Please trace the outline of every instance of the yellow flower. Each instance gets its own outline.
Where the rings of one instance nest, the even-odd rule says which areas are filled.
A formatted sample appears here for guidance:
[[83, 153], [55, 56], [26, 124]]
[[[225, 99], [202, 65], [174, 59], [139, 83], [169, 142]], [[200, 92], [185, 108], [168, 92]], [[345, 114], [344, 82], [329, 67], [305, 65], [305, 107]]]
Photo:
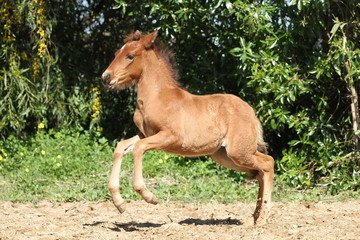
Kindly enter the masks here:
[[8, 155], [8, 154], [4, 152], [3, 154], [6, 158]]
[[24, 171], [28, 173], [30, 171], [27, 167]]
[[158, 161], [161, 165], [164, 161], [163, 159], [159, 159]]
[[45, 34], [44, 30], [40, 27], [37, 31], [38, 34], [42, 37], [46, 36], [45, 35]]
[[41, 154], [44, 155], [46, 154], [45, 150], [41, 150]]
[[62, 164], [58, 162], [59, 163], [56, 163], [57, 168], [58, 167], [61, 167], [62, 165]]
[[57, 158], [60, 159], [63, 157], [61, 155], [57, 155]]
[[0, 161], [4, 160], [3, 159], [2, 155], [1, 157], [0, 155]]
[[16, 64], [16, 60], [15, 62], [14, 60], [10, 62], [10, 67], [13, 66], [17, 65]]
[[38, 128], [41, 129], [45, 128], [45, 127], [44, 123], [39, 123]]
[[167, 154], [164, 158], [164, 160], [168, 160], [169, 158], [169, 156]]
[[40, 8], [42, 9], [38, 9], [37, 12], [39, 15], [43, 14], [44, 10], [45, 9]]
[[35, 59], [34, 57], [33, 62], [33, 71], [34, 77], [35, 79], [40, 71], [40, 66], [36, 57]]
[[21, 156], [24, 156], [24, 153], [23, 152], [19, 152], [20, 157]]
[[27, 60], [28, 58], [27, 54], [25, 54], [27, 53], [23, 51], [21, 54], [21, 57], [23, 60]]
[[90, 93], [94, 92], [95, 94], [99, 94], [100, 92], [98, 88], [96, 87], [92, 87], [94, 88], [90, 88]]
[[41, 42], [39, 46], [39, 50], [40, 48], [42, 51], [46, 51], [45, 50], [47, 46], [45, 43], [45, 40], [41, 41]]
[[5, 41], [8, 42], [12, 42], [16, 40], [14, 37], [10, 36], [9, 35]]

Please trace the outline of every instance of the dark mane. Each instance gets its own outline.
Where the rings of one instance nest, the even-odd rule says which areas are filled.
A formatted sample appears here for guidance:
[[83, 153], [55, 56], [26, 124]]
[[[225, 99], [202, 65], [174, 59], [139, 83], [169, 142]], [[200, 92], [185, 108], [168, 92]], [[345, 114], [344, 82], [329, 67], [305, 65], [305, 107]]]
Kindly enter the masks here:
[[[173, 78], [179, 86], [182, 85], [178, 82], [179, 78], [179, 73], [176, 60], [175, 58], [175, 54], [162, 42], [160, 40], [156, 39], [153, 46], [153, 49], [162, 56], [171, 72]], [[129, 35], [125, 38], [125, 43], [127, 43], [133, 41], [139, 41], [142, 36], [143, 36], [141, 32], [139, 31], [135, 31], [135, 32]]]
[[142, 36], [142, 33], [139, 31], [135, 31], [134, 33], [130, 34], [129, 35], [125, 37], [124, 42], [127, 43], [133, 41], [139, 41]]
[[154, 44], [154, 47], [157, 52], [164, 58], [170, 70], [171, 70], [172, 76], [177, 83], [179, 79], [179, 74], [176, 60], [175, 55], [164, 43], [159, 40], [156, 40]]

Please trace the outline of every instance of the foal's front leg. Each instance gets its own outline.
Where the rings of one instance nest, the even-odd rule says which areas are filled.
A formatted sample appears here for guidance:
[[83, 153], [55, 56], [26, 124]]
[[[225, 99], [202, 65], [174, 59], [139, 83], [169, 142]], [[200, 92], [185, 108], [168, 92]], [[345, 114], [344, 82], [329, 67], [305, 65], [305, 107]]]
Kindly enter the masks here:
[[108, 186], [109, 189], [112, 196], [113, 202], [117, 209], [121, 212], [122, 214], [125, 210], [123, 206], [124, 201], [120, 194], [119, 184], [120, 174], [122, 159], [127, 153], [132, 151], [133, 148], [135, 143], [140, 140], [140, 136], [134, 136], [134, 137], [119, 142], [116, 147], [114, 153], [114, 161]]
[[133, 186], [135, 191], [139, 193], [146, 202], [153, 204], [157, 204], [158, 202], [156, 196], [152, 193], [146, 188], [142, 172], [142, 159], [145, 152], [151, 150], [159, 150], [164, 149], [165, 146], [169, 146], [174, 140], [174, 135], [169, 134], [165, 131], [161, 131], [155, 135], [142, 139], [135, 144], [133, 149], [134, 165], [134, 184]]

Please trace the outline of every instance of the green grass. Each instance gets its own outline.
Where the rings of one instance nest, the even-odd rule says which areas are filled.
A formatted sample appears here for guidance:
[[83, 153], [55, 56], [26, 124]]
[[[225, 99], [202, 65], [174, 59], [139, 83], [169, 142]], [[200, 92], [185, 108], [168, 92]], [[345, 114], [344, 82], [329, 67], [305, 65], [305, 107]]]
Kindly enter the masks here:
[[[0, 143], [0, 200], [4, 200], [20, 202], [37, 202], [44, 199], [48, 199], [59, 202], [85, 200], [94, 201], [110, 199], [107, 184], [112, 164], [113, 143], [109, 142], [99, 134], [86, 131], [77, 131], [65, 130], [57, 131], [51, 130], [47, 132], [40, 129], [35, 136], [22, 140], [11, 137]], [[230, 203], [239, 201], [248, 202], [255, 202], [257, 194], [257, 183], [253, 181], [246, 181], [243, 173], [236, 172], [222, 167], [207, 158], [186, 158], [157, 151], [152, 151], [145, 154], [143, 171], [148, 188], [157, 196], [160, 201], [204, 202]], [[329, 200], [334, 201], [360, 197], [358, 192], [347, 191], [335, 196], [326, 195], [324, 189], [318, 188], [307, 190], [295, 190], [275, 180], [273, 195], [274, 201], [312, 201]], [[140, 199], [139, 195], [132, 189], [132, 181], [133, 163], [131, 153], [124, 158], [121, 173], [121, 188], [122, 196], [126, 199]]]

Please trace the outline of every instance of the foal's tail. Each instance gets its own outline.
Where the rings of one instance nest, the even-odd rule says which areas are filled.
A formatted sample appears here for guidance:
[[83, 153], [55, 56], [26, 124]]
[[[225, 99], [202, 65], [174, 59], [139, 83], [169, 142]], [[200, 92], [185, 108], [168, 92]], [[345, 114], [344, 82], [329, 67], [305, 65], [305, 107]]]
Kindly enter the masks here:
[[262, 153], [266, 154], [268, 153], [267, 148], [267, 144], [268, 143], [264, 142], [263, 137], [263, 129], [261, 124], [259, 120], [258, 121], [258, 134], [257, 147], [257, 151], [258, 151]]

